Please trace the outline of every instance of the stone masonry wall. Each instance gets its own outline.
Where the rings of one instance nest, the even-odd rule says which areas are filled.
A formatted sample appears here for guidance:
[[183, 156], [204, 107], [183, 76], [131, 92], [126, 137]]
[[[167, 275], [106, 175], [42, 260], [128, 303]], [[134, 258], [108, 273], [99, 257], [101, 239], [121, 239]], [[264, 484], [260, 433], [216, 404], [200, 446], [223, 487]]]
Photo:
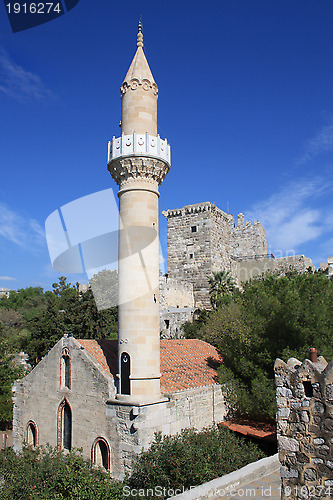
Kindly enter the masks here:
[[292, 270], [296, 271], [300, 273], [304, 273], [310, 266], [314, 271], [315, 269], [312, 263], [312, 260], [304, 255], [291, 255], [293, 256], [282, 257], [275, 259], [276, 266], [276, 270], [282, 273]]
[[195, 304], [195, 308], [211, 308], [208, 281], [207, 277], [212, 275], [212, 272], [221, 271], [229, 271], [237, 282], [239, 274], [235, 262], [235, 257], [250, 256], [267, 254], [266, 232], [259, 222], [244, 224], [244, 214], [239, 214], [237, 228], [235, 225], [233, 216], [224, 212], [211, 203], [207, 202], [186, 206], [181, 209], [169, 210], [162, 213], [167, 217], [168, 223], [167, 227], [168, 245], [168, 271], [169, 277], [193, 284]]
[[241, 257], [267, 254], [267, 243], [266, 232], [265, 230], [259, 221], [255, 221], [253, 225], [249, 222], [244, 223], [244, 214], [238, 214], [238, 225], [231, 228], [230, 235], [230, 251], [233, 256], [237, 257]]
[[122, 404], [111, 400], [107, 404], [106, 414], [111, 423], [116, 429], [119, 437], [118, 456], [119, 469], [122, 477], [126, 472], [130, 472], [133, 459], [142, 449], [147, 450], [154, 439], [154, 433], [160, 432], [164, 435], [173, 435], [185, 428], [194, 428], [199, 429], [222, 421], [227, 413], [220, 385], [215, 385], [196, 388], [168, 395], [169, 400], [165, 399], [157, 403], [148, 405]]
[[160, 310], [162, 311], [168, 307], [185, 308], [183, 307], [194, 308], [194, 301], [193, 286], [191, 283], [184, 281], [178, 281], [174, 279], [169, 277], [168, 275], [163, 275], [165, 276], [160, 276], [159, 284], [160, 300]]
[[[29, 421], [33, 421], [37, 428], [37, 444], [44, 445], [48, 442], [53, 447], [57, 446], [58, 407], [65, 397], [70, 406], [72, 415], [72, 446], [76, 448], [82, 448], [85, 457], [90, 459], [93, 443], [97, 437], [102, 437], [107, 440], [112, 451], [117, 447], [118, 437], [115, 429], [105, 415], [105, 401], [115, 396], [115, 390], [114, 380], [105, 373], [105, 377], [101, 372], [95, 361], [86, 354], [78, 342], [72, 338], [62, 338], [31, 372], [23, 379], [15, 383], [14, 392], [13, 445], [15, 450], [19, 450], [26, 439], [27, 426]], [[71, 389], [61, 388], [60, 383], [60, 366], [61, 354], [64, 347], [69, 349], [71, 360]], [[111, 471], [115, 474], [119, 473], [115, 459], [115, 454], [111, 453]]]
[[160, 326], [161, 338], [184, 338], [183, 334], [182, 327], [185, 322], [193, 320], [194, 308], [183, 308], [169, 307], [168, 309], [164, 309], [160, 314]]
[[277, 409], [277, 433], [279, 453], [279, 457], [281, 464], [282, 499], [296, 500], [312, 498], [316, 500], [332, 498], [333, 494], [333, 360], [328, 365], [324, 358], [319, 357], [317, 361], [306, 360], [303, 363], [292, 357], [287, 364], [277, 358], [274, 366], [276, 385]]
[[211, 214], [212, 204], [208, 202], [195, 205], [186, 206], [181, 209], [173, 210], [168, 210], [162, 214], [167, 217], [168, 222], [167, 227], [168, 249], [168, 277], [181, 281], [185, 281], [193, 284], [195, 304], [195, 307], [210, 307], [207, 276], [211, 275], [212, 267], [212, 240], [215, 233], [215, 222]]

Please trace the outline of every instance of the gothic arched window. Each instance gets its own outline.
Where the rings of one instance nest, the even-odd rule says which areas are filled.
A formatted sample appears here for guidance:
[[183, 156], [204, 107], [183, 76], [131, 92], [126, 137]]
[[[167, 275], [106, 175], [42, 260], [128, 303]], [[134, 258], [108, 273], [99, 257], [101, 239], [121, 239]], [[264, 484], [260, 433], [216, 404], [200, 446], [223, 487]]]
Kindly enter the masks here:
[[37, 427], [36, 423], [30, 420], [28, 423], [27, 427], [26, 436], [26, 441], [28, 445], [35, 447], [37, 446]]
[[124, 352], [121, 355], [121, 394], [128, 395], [130, 395], [130, 357], [128, 353]]
[[65, 398], [59, 406], [58, 411], [57, 439], [58, 449], [64, 449], [70, 451], [72, 446], [72, 414], [70, 406]]
[[110, 470], [110, 449], [107, 441], [103, 438], [99, 437], [95, 441], [92, 448], [92, 462], [108, 471]]
[[69, 350], [68, 348], [64, 348], [62, 351], [61, 361], [60, 366], [60, 382], [61, 388], [65, 388], [70, 389], [71, 387], [71, 360]]

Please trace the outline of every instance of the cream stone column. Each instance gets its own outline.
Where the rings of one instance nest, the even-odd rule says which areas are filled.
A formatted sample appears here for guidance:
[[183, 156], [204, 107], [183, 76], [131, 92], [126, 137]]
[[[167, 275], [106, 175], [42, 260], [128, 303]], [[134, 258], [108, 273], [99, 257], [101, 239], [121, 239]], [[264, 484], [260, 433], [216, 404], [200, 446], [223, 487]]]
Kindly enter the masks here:
[[121, 88], [122, 102], [121, 137], [112, 139], [109, 146], [108, 169], [119, 187], [119, 253], [118, 262], [119, 284], [119, 318], [118, 341], [119, 375], [119, 392], [117, 396], [118, 400], [141, 403], [157, 401], [161, 398], [160, 387], [159, 293], [158, 285], [159, 277], [158, 201], [159, 194], [158, 187], [170, 169], [170, 146], [157, 135], [157, 105], [158, 89], [143, 51], [143, 39], [140, 22], [137, 40], [137, 50]]

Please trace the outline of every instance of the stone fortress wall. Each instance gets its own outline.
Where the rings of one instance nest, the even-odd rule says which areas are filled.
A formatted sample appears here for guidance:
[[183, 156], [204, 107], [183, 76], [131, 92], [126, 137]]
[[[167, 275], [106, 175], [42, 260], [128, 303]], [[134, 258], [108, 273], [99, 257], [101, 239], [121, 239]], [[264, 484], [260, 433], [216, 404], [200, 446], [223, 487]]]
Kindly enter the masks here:
[[181, 334], [181, 326], [187, 321], [192, 321], [195, 308], [194, 307], [194, 296], [192, 283], [184, 281], [178, 281], [166, 275], [160, 277], [159, 285], [160, 301], [160, 329], [163, 338], [178, 338]]
[[[291, 256], [274, 259], [273, 255], [267, 254], [267, 243], [266, 232], [259, 220], [252, 222], [245, 221], [243, 213], [238, 214], [236, 225], [233, 215], [223, 211], [210, 202], [205, 202], [191, 205], [187, 205], [180, 209], [168, 210], [162, 213], [167, 219], [168, 263], [168, 279], [174, 280], [174, 287], [177, 282], [191, 284], [193, 288], [195, 309], [211, 308], [208, 279], [216, 271], [229, 271], [238, 286], [243, 282], [268, 272], [278, 272], [282, 274], [290, 270], [296, 270], [303, 273], [308, 267], [313, 267], [311, 260], [303, 255]], [[164, 310], [177, 306], [171, 301]]]
[[211, 308], [209, 293], [208, 278], [215, 271], [230, 271], [237, 281], [237, 260], [241, 257], [253, 257], [257, 255], [267, 254], [266, 232], [259, 222], [252, 224], [248, 222], [244, 223], [244, 214], [239, 214], [236, 227], [233, 215], [224, 212], [210, 202], [185, 206], [181, 209], [163, 211], [163, 215], [167, 218], [168, 255], [168, 274], [170, 278], [193, 284], [195, 308]]
[[333, 257], [331, 256], [327, 258], [327, 262], [321, 263], [320, 262], [319, 268], [327, 273], [329, 277], [333, 276]]
[[277, 409], [277, 433], [279, 453], [279, 457], [281, 464], [282, 499], [296, 500], [310, 498], [327, 499], [333, 497], [333, 376], [333, 361], [327, 362], [322, 356], [317, 359], [316, 350], [311, 348], [310, 360], [306, 360], [302, 363], [294, 358], [289, 359], [287, 364], [278, 358], [274, 366], [276, 385]]

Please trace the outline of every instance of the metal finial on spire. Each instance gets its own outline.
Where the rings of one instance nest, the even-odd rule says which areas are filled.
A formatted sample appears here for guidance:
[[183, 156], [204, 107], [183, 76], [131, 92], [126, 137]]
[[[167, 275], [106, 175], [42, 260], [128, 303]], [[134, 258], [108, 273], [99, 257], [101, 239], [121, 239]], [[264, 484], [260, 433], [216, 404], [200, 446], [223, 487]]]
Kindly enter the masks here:
[[137, 47], [143, 47], [143, 42], [142, 25], [142, 16], [140, 16], [140, 19], [138, 25], [137, 43]]

